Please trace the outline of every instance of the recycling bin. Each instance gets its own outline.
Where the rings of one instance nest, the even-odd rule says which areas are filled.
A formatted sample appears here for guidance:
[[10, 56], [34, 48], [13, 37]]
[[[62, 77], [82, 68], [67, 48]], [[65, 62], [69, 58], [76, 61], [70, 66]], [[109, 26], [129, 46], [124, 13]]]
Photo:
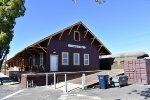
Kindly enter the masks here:
[[110, 76], [106, 75], [98, 75], [99, 83], [99, 88], [102, 89], [107, 89], [108, 87], [108, 77]]

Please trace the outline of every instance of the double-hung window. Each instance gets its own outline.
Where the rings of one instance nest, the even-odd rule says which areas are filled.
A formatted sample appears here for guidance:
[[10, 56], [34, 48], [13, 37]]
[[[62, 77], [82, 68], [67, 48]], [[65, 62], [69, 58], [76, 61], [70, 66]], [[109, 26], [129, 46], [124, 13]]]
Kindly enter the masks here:
[[40, 53], [40, 65], [43, 65], [43, 53]]
[[84, 54], [84, 65], [89, 65], [89, 54]]
[[79, 53], [74, 53], [73, 56], [74, 60], [73, 58], [73, 64], [76, 65], [80, 65], [80, 57]]
[[62, 52], [62, 65], [69, 65], [69, 53], [67, 52]]

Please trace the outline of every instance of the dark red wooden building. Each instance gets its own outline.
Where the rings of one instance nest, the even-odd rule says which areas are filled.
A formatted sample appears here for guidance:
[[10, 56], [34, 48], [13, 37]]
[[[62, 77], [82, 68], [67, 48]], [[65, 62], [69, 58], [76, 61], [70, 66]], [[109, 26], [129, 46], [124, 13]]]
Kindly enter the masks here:
[[75, 24], [66, 28], [47, 37], [27, 47], [10, 59], [9, 58], [8, 63], [9, 67], [13, 67], [16, 66], [20, 69], [23, 69], [27, 71], [43, 72], [56, 71], [81, 71], [94, 70], [98, 70], [100, 69], [99, 64], [99, 56], [102, 55], [106, 55], [111, 54], [111, 53], [104, 45], [100, 40], [96, 38], [96, 36], [81, 22], [79, 22]]

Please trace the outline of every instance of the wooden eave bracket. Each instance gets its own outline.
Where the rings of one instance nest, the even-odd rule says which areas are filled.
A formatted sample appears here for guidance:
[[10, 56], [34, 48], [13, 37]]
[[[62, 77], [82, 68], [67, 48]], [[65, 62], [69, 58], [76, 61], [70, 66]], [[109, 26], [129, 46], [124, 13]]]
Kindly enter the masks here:
[[[69, 32], [69, 36], [70, 35], [73, 28], [73, 26], [72, 26]], [[77, 32], [79, 28], [81, 24], [79, 24], [77, 28]]]
[[94, 42], [95, 38], [96, 37], [92, 38], [91, 46]]
[[87, 29], [85, 32], [84, 38], [86, 38], [87, 34], [89, 31]]
[[60, 41], [62, 36], [64, 32], [64, 31], [62, 32], [61, 33], [61, 34], [59, 38]]
[[77, 30], [78, 30], [81, 24], [79, 24], [77, 28]]
[[[34, 48], [42, 48], [38, 46], [37, 46], [31, 46]], [[43, 49], [48, 49], [46, 47], [42, 47]]]
[[52, 37], [51, 36], [48, 40], [47, 47], [48, 47], [51, 41]]
[[46, 54], [47, 52], [43, 47], [38, 44], [37, 44]]
[[103, 46], [104, 45], [99, 45], [98, 53], [100, 51]]
[[104, 54], [103, 51], [99, 54], [101, 55]]
[[73, 28], [72, 26], [69, 32], [69, 36], [70, 35]]

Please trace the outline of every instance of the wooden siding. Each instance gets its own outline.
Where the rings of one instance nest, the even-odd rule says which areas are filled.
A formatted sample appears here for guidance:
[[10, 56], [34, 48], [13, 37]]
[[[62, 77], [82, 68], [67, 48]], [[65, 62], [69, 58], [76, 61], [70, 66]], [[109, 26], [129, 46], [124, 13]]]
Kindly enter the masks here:
[[[71, 30], [66, 30], [62, 35], [61, 40], [59, 40], [61, 33], [52, 38], [50, 45], [49, 45], [46, 57], [46, 70], [49, 71], [50, 71], [50, 54], [53, 54], [54, 49], [57, 52], [53, 55], [58, 55], [58, 70], [61, 71], [79, 71], [94, 70], [98, 70], [99, 68], [99, 59], [98, 46], [94, 43], [91, 45], [92, 40], [90, 34], [87, 34], [86, 38], [84, 38], [85, 33], [83, 32], [85, 31], [83, 27], [81, 27], [77, 30], [80, 32], [80, 41], [74, 41], [74, 31], [76, 31], [77, 27], [78, 26], [74, 27], [69, 36], [69, 31]], [[63, 65], [61, 64], [62, 56], [62, 52], [69, 52], [69, 65]], [[80, 55], [80, 65], [73, 65], [73, 53], [79, 53]], [[79, 45], [87, 47], [85, 48], [87, 49], [72, 48], [68, 47], [68, 44]], [[90, 65], [84, 65], [84, 54], [89, 54], [89, 59]]]
[[[35, 69], [36, 71], [34, 72], [40, 72], [41, 67], [45, 70], [43, 71], [49, 72], [50, 70], [50, 55], [58, 55], [58, 71], [81, 71], [94, 70], [98, 70], [99, 68], [99, 55], [104, 55], [111, 54], [111, 53], [104, 45], [101, 41], [97, 39], [94, 35], [82, 22], [79, 22], [75, 24], [62, 30], [51, 35], [29, 46], [24, 49], [16, 54], [16, 55], [8, 60], [8, 63], [10, 67], [16, 66], [16, 63], [21, 63], [21, 59], [25, 59], [25, 62], [28, 62], [22, 67], [28, 67], [29, 71], [35, 71], [31, 69]], [[62, 65], [62, 52], [68, 52], [69, 54], [69, 65]], [[79, 53], [80, 55], [80, 65], [73, 65], [73, 54], [75, 53]], [[74, 31], [79, 31], [80, 33], [80, 41], [75, 41], [74, 38]], [[89, 65], [84, 65], [84, 54], [89, 54]], [[40, 58], [39, 54], [42, 52], [44, 53], [44, 57], [43, 66], [40, 66]], [[87, 49], [79, 48], [74, 48], [68, 47], [68, 44], [83, 46], [87, 47], [85, 48]], [[35, 67], [33, 64], [33, 55], [35, 55]], [[19, 65], [16, 67], [20, 67]], [[55, 51], [56, 53], [53, 52]]]

